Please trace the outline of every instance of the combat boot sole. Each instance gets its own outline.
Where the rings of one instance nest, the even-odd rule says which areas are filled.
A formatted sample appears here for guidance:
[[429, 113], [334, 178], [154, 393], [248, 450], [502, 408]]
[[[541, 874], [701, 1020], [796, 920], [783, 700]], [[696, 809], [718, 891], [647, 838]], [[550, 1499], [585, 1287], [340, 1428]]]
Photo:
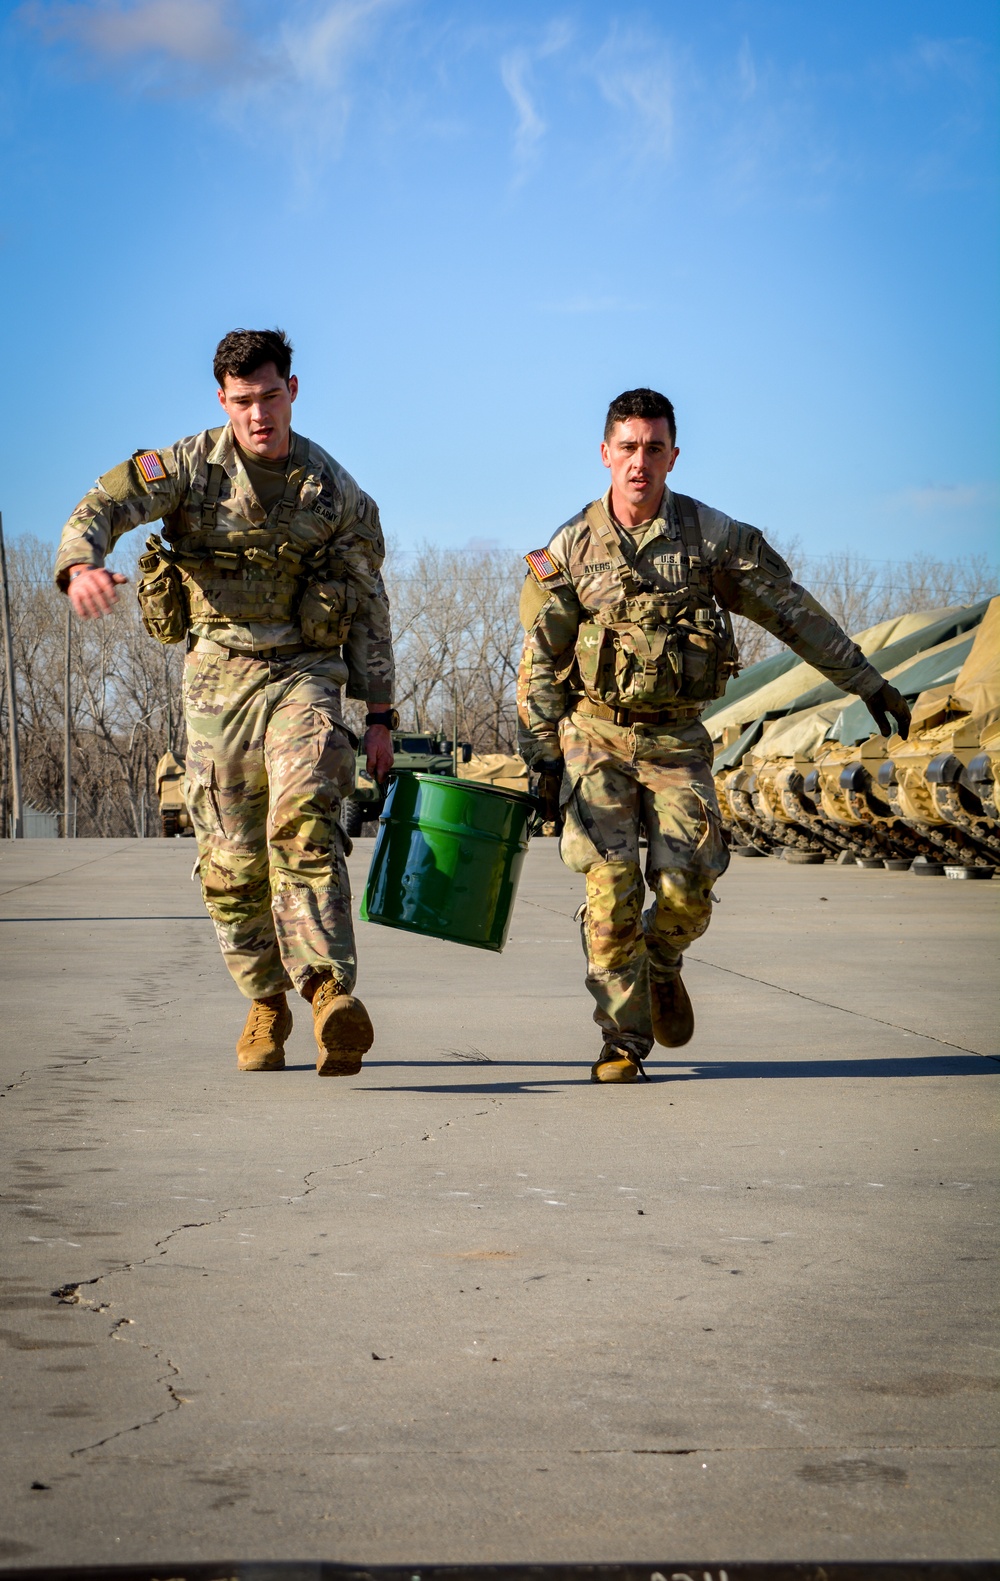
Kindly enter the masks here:
[[324, 996], [318, 1007], [314, 1002], [314, 1031], [318, 1048], [317, 1073], [321, 1076], [344, 1076], [356, 1074], [362, 1070], [362, 1058], [374, 1041], [374, 1032], [370, 1018], [363, 1002], [351, 995]]
[[597, 1083], [631, 1083], [638, 1080], [640, 1069], [639, 1064], [623, 1055], [615, 1055], [595, 1062], [591, 1070], [591, 1081]]
[[242, 1034], [236, 1045], [239, 1071], [272, 1071], [285, 1069], [284, 1047], [293, 1025], [292, 1014], [285, 1002], [276, 1012], [264, 1001], [255, 1001], [252, 1005]]
[[663, 981], [650, 980], [650, 1002], [653, 1034], [657, 1043], [668, 1048], [676, 1048], [687, 1044], [692, 1038], [695, 1026], [693, 1007], [681, 976], [678, 974]]

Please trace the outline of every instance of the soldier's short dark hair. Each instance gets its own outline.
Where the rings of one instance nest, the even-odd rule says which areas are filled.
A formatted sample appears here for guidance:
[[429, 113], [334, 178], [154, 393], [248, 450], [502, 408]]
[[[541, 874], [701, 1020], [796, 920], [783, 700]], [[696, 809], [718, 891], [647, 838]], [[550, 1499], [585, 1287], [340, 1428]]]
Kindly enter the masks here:
[[245, 379], [264, 366], [273, 362], [280, 377], [287, 382], [290, 374], [293, 347], [282, 329], [264, 330], [237, 329], [228, 333], [219, 343], [214, 358], [214, 373], [219, 387], [223, 388], [226, 375]]
[[656, 419], [665, 417], [669, 427], [672, 445], [676, 446], [676, 424], [674, 408], [670, 400], [658, 392], [645, 386], [624, 392], [615, 398], [609, 407], [604, 432], [604, 440], [608, 441], [616, 424], [634, 418]]

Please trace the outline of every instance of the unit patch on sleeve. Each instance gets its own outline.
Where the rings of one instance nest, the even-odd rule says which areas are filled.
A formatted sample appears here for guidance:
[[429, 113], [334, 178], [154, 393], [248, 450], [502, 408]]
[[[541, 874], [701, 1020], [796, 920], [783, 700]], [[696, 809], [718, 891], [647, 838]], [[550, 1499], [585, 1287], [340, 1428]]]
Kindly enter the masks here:
[[562, 572], [558, 566], [553, 563], [546, 549], [540, 549], [529, 553], [524, 557], [531, 572], [539, 583], [543, 585], [561, 576]]
[[144, 479], [150, 483], [164, 479], [167, 475], [159, 455], [154, 451], [145, 451], [136, 454], [133, 459]]

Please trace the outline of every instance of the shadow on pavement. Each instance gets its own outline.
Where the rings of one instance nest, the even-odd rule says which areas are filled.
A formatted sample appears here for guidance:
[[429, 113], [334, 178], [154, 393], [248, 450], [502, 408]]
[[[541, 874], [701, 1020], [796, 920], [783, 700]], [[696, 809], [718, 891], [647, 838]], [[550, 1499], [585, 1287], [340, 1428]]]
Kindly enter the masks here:
[[[665, 1061], [655, 1055], [646, 1063], [650, 1081], [682, 1081], [826, 1078], [900, 1079], [908, 1077], [987, 1076], [1000, 1074], [1000, 1057], [961, 1054], [900, 1057], [895, 1058], [747, 1061]], [[455, 1061], [469, 1071], [469, 1079], [458, 1083], [395, 1084], [366, 1087], [361, 1090], [376, 1092], [527, 1094], [556, 1087], [590, 1084], [588, 1062], [552, 1062], [553, 1075], [534, 1079], [476, 1080], [471, 1072], [482, 1065]], [[368, 1060], [364, 1072], [386, 1069], [453, 1069], [453, 1062]], [[490, 1063], [498, 1072], [519, 1065], [533, 1071], [545, 1070], [547, 1062], [492, 1059]], [[315, 1072], [313, 1064], [288, 1065], [285, 1070]], [[574, 1076], [560, 1074], [563, 1070], [579, 1073]]]

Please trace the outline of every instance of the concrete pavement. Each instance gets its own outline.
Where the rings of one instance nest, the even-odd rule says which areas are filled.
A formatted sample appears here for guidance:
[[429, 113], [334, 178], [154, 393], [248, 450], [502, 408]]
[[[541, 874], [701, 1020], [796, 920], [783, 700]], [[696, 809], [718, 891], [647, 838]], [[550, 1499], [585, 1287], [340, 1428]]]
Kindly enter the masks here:
[[[700, 1024], [689, 1048], [655, 1053], [650, 1085], [598, 1089], [587, 1080], [596, 1045], [573, 914], [583, 887], [542, 840], [530, 852], [510, 942], [501, 957], [362, 924], [360, 990], [379, 1034], [360, 1078], [316, 1079], [307, 1007], [298, 1007], [286, 1073], [238, 1075], [232, 1048], [243, 1018], [190, 875], [190, 841], [0, 842], [4, 1174], [0, 1565], [319, 1557], [367, 1563], [549, 1560], [985, 1558], [996, 1554], [996, 942], [1000, 887], [853, 869], [733, 861], [711, 931], [690, 953], [687, 975]], [[351, 866], [359, 890], [372, 844], [360, 841]]]

